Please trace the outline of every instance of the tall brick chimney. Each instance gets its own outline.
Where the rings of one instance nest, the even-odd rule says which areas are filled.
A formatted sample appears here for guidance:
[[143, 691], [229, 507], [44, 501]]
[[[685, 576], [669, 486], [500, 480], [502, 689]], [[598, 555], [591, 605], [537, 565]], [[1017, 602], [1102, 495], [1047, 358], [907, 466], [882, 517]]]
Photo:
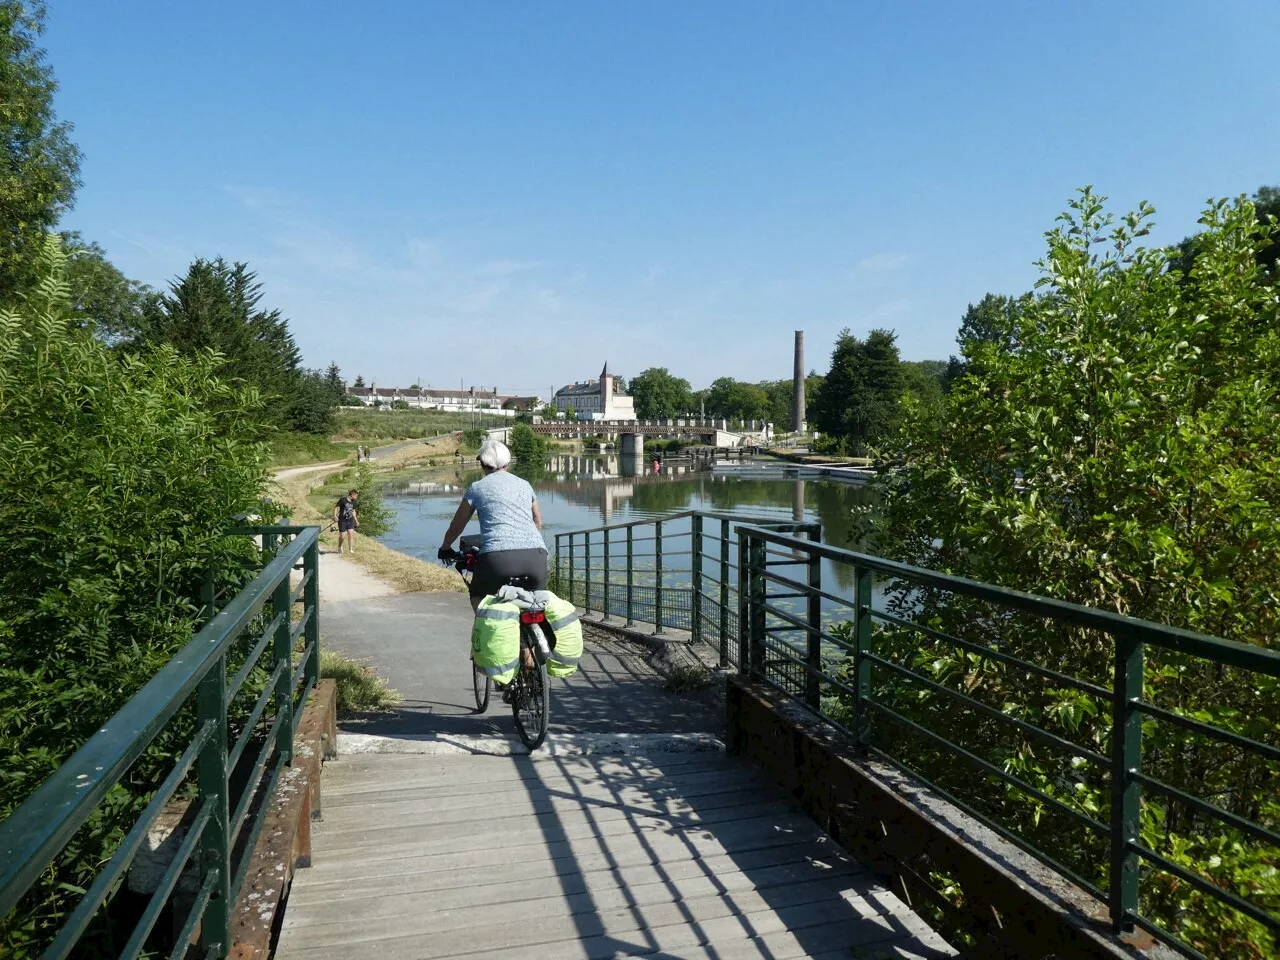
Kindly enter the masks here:
[[801, 432], [805, 429], [806, 410], [804, 360], [804, 332], [798, 329], [795, 333], [794, 358], [794, 396], [792, 414], [792, 431]]

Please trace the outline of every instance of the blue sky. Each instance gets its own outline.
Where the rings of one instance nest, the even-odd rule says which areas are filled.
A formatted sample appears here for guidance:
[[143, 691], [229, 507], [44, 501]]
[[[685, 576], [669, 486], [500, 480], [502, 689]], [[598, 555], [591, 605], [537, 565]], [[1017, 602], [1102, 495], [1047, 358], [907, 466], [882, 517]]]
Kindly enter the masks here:
[[806, 329], [809, 365], [822, 371], [839, 328], [895, 328], [905, 359], [946, 358], [965, 305], [989, 291], [1019, 293], [1032, 285], [1043, 236], [1075, 187], [1092, 182], [1122, 212], [1145, 198], [1157, 207], [1157, 243], [1191, 233], [1204, 200], [1280, 182], [1280, 4], [1272, 0], [1129, 2], [623, 2], [159, 2], [52, 0], [46, 44], [61, 87], [57, 106], [85, 155], [82, 190], [65, 224], [100, 242], [126, 274], [161, 287], [198, 255], [248, 261], [265, 283], [267, 302], [286, 312], [309, 366], [338, 361], [345, 374], [389, 385], [491, 384], [524, 393], [596, 374], [605, 358], [622, 375], [661, 365], [701, 387], [720, 374], [751, 380], [789, 376], [792, 330]]

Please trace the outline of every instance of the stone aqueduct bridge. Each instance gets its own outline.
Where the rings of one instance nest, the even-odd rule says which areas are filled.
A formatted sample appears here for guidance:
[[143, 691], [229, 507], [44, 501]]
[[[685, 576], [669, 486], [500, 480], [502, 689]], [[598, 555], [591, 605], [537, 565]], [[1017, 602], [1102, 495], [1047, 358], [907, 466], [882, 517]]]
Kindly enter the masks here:
[[[536, 434], [561, 439], [579, 439], [601, 437], [618, 442], [622, 455], [643, 455], [644, 438], [698, 438], [715, 447], [731, 448], [769, 442], [773, 435], [773, 425], [764, 421], [747, 421], [739, 428], [731, 428], [728, 420], [708, 418], [673, 418], [657, 420], [602, 420], [580, 421], [572, 420], [535, 422], [531, 428]], [[489, 430], [489, 436], [505, 441], [509, 440], [510, 426]]]

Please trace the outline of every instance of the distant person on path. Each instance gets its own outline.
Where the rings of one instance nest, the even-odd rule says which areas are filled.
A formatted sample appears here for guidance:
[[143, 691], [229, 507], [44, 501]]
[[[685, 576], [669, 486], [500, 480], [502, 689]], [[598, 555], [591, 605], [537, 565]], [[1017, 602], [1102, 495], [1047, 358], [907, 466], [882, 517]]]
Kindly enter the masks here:
[[337, 501], [334, 510], [334, 521], [337, 525], [339, 534], [338, 542], [340, 555], [343, 551], [343, 539], [345, 534], [349, 553], [354, 554], [354, 531], [359, 525], [357, 507], [359, 491], [353, 488], [344, 496]]
[[493, 594], [512, 577], [525, 576], [532, 578], [534, 590], [546, 589], [548, 574], [548, 553], [541, 533], [542, 519], [535, 492], [529, 483], [507, 471], [511, 458], [510, 449], [500, 441], [488, 440], [481, 446], [478, 458], [485, 476], [468, 487], [444, 538], [438, 555], [444, 560], [474, 514], [479, 514], [482, 543], [470, 586], [470, 598], [474, 610], [485, 596]]

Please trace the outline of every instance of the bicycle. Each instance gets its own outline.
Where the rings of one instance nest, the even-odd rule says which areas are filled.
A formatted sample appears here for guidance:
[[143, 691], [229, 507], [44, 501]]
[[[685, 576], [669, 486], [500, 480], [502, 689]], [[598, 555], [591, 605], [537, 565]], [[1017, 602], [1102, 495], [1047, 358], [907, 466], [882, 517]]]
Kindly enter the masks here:
[[[521, 611], [520, 618], [520, 659], [512, 682], [498, 686], [505, 702], [511, 705], [517, 731], [522, 741], [531, 752], [544, 742], [549, 725], [550, 697], [546, 659], [555, 646], [555, 635], [543, 611]], [[440, 554], [441, 563], [452, 564], [469, 584], [480, 552], [478, 538], [462, 537], [462, 551], [451, 550]], [[487, 711], [494, 682], [472, 659], [474, 697], [478, 714]], [[507, 579], [504, 584], [527, 590], [533, 590], [533, 579], [524, 575]]]

